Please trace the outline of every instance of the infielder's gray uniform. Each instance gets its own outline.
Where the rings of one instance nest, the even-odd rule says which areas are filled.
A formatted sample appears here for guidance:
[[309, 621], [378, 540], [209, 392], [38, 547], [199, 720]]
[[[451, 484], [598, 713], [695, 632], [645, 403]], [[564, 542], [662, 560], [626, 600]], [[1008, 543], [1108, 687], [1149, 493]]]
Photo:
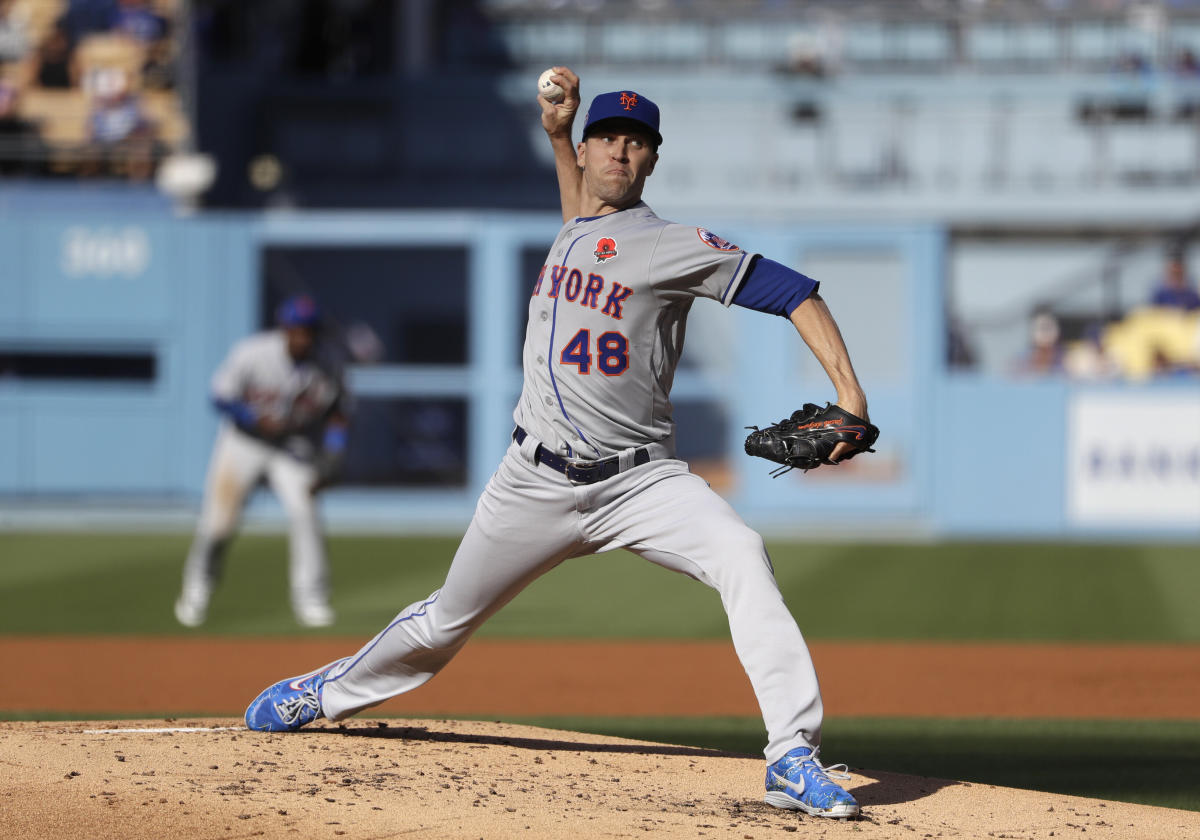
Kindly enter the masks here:
[[[689, 575], [717, 589], [727, 612], [735, 649], [752, 682], [768, 729], [767, 760], [772, 763], [794, 747], [819, 744], [822, 708], [816, 674], [803, 639], [778, 590], [762, 539], [676, 455], [669, 389], [683, 345], [685, 318], [695, 298], [710, 298], [729, 306], [753, 256], [704, 230], [665, 222], [641, 202], [627, 209], [591, 219], [576, 219], [562, 227], [533, 290], [523, 355], [524, 388], [515, 413], [514, 441], [486, 488], [441, 589], [405, 609], [387, 628], [328, 675], [321, 693], [322, 714], [336, 721], [421, 685], [444, 667], [476, 628], [536, 578], [568, 558], [624, 547], [661, 566]], [[553, 466], [572, 463], [577, 484]], [[598, 459], [614, 459], [600, 466], [588, 466]], [[612, 473], [601, 481], [581, 481]]]
[[289, 353], [283, 329], [255, 334], [236, 343], [211, 380], [211, 394], [218, 405], [240, 404], [252, 417], [271, 417], [283, 424], [283, 433], [269, 440], [227, 417], [223, 418], [211, 458], [200, 522], [184, 568], [183, 590], [175, 612], [184, 624], [200, 623], [184, 619], [196, 615], [200, 620], [219, 576], [223, 551], [236, 527], [248, 494], [261, 479], [268, 481], [289, 517], [290, 564], [289, 569], [292, 606], [302, 624], [318, 626], [330, 624], [327, 566], [313, 491], [321, 475], [316, 462], [322, 449], [327, 420], [334, 413], [346, 413], [347, 398], [337, 361], [320, 355], [296, 362]]

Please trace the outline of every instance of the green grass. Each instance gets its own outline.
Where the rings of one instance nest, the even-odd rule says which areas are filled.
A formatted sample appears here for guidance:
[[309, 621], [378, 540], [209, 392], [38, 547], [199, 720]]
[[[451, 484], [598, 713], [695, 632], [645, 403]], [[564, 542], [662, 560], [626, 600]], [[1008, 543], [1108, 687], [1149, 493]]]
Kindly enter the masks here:
[[[1200, 642], [1200, 610], [1194, 609], [1200, 578], [1197, 546], [982, 544], [879, 545], [775, 543], [770, 547], [781, 589], [809, 639], [855, 639]], [[832, 719], [825, 728], [826, 758], [861, 767], [1200, 810], [1200, 722], [1122, 722]], [[172, 610], [188, 535], [56, 534], [0, 533], [0, 634], [196, 634], [175, 625]], [[328, 631], [299, 631], [289, 613], [286, 592], [286, 539], [281, 536], [242, 535], [234, 544], [203, 635], [372, 635], [400, 609], [440, 587], [458, 540], [441, 538], [339, 537], [329, 540], [338, 623]], [[623, 551], [568, 562], [527, 589], [482, 629], [481, 636], [529, 638], [727, 638], [726, 620], [715, 593], [694, 581], [666, 572]], [[541, 718], [516, 721], [760, 755], [763, 737], [758, 719]], [[7, 719], [77, 719], [77, 715], [21, 712]]]
[[[1200, 642], [1200, 612], [1193, 603], [1200, 586], [1197, 546], [983, 544], [877, 545], [775, 543], [770, 546], [780, 587], [809, 639], [1046, 640]], [[61, 534], [0, 534], [0, 634], [181, 633], [170, 612], [189, 538], [185, 535]], [[482, 629], [480, 636], [586, 638], [727, 638], [725, 617], [715, 593], [690, 579], [664, 571], [623, 551], [572, 560], [533, 584]], [[405, 606], [440, 587], [457, 539], [402, 537], [336, 537], [329, 542], [338, 624], [324, 634], [370, 636]], [[281, 536], [243, 535], [232, 544], [226, 578], [214, 600], [206, 633], [229, 635], [296, 634], [286, 596], [286, 539]]]
[[[842, 718], [827, 721], [823, 734], [823, 757], [829, 762], [844, 762], [852, 767], [982, 783], [1200, 811], [1200, 722], [1118, 721], [1048, 721]], [[594, 732], [622, 737], [711, 748], [760, 757], [764, 738], [761, 721], [748, 718], [642, 718], [612, 719], [555, 717], [506, 719], [515, 722], [566, 730]]]

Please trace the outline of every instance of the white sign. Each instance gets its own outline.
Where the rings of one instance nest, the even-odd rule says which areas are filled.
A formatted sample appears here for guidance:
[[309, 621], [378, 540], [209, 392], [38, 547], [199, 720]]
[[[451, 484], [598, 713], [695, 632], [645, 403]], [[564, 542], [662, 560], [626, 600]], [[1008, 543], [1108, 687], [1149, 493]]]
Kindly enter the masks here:
[[73, 226], [64, 232], [62, 240], [61, 266], [64, 273], [70, 277], [90, 276], [103, 278], [118, 277], [133, 278], [143, 274], [150, 261], [150, 240], [145, 230], [137, 226], [127, 226], [122, 228]]
[[1077, 524], [1125, 526], [1158, 524], [1200, 529], [1200, 386], [1195, 393], [1173, 393], [1161, 391], [1082, 394], [1075, 397], [1070, 405], [1068, 423], [1067, 469], [1068, 517]]

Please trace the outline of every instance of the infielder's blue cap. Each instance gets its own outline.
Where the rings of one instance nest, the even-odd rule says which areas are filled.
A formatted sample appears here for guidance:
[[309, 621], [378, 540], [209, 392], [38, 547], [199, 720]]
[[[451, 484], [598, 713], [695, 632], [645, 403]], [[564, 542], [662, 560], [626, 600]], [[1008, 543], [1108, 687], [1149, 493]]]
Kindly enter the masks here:
[[316, 303], [310, 296], [301, 294], [291, 297], [283, 301], [278, 308], [276, 314], [278, 323], [285, 327], [307, 327], [314, 328], [320, 325], [320, 313]]
[[657, 147], [662, 144], [663, 138], [659, 132], [660, 120], [659, 108], [654, 102], [633, 91], [616, 91], [597, 95], [593, 100], [585, 116], [585, 122], [582, 135], [585, 140], [597, 124], [603, 121], [614, 119], [632, 120], [648, 129]]

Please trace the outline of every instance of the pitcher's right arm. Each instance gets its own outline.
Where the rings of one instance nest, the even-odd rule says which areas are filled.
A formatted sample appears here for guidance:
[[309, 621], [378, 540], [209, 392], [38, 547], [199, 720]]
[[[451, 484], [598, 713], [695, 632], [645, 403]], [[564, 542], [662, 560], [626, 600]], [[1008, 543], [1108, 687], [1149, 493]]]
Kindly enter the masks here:
[[578, 76], [566, 66], [552, 67], [556, 74], [552, 78], [564, 91], [564, 97], [556, 103], [549, 102], [539, 94], [537, 98], [542, 110], [542, 123], [550, 141], [554, 154], [563, 221], [567, 222], [579, 215], [582, 174], [577, 161], [577, 154], [571, 138], [573, 122], [580, 103], [579, 82]]

